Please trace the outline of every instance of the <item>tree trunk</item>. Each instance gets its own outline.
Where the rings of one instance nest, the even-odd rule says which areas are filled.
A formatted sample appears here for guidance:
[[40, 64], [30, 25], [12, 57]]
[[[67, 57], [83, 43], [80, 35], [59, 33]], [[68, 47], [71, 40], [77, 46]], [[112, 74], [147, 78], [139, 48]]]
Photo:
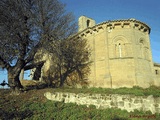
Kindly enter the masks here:
[[20, 73], [20, 79], [19, 77], [20, 81], [23, 80], [24, 80], [24, 69], [22, 69]]
[[68, 72], [67, 72], [62, 75], [61, 73], [60, 78], [60, 87], [63, 87], [65, 81], [68, 75]]
[[22, 69], [18, 68], [16, 69], [15, 67], [11, 67], [10, 69], [9, 67], [8, 74], [8, 83], [10, 88], [12, 92], [12, 93], [17, 94], [19, 94], [20, 91], [23, 87], [21, 83], [20, 82], [19, 77], [21, 70]]

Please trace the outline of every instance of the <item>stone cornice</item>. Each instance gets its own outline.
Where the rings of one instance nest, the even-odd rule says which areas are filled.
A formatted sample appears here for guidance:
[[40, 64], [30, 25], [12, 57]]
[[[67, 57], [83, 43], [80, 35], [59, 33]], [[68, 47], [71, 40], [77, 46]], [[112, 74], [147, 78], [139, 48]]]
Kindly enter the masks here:
[[151, 30], [149, 26], [146, 24], [140, 21], [133, 19], [122, 19], [120, 20], [112, 20], [111, 22], [111, 20], [100, 23], [92, 27], [89, 27], [79, 32], [72, 36], [72, 37], [76, 37], [78, 36], [80, 37], [85, 36], [89, 33], [92, 34], [93, 32], [97, 32], [101, 29], [104, 29], [105, 27], [111, 29], [117, 29], [114, 27], [119, 26], [122, 28], [124, 28], [124, 26], [129, 26], [129, 28], [131, 28], [139, 30], [146, 33], [146, 31], [149, 35], [150, 34], [150, 30]]
[[160, 67], [160, 63], [154, 63], [154, 66], [159, 67]]

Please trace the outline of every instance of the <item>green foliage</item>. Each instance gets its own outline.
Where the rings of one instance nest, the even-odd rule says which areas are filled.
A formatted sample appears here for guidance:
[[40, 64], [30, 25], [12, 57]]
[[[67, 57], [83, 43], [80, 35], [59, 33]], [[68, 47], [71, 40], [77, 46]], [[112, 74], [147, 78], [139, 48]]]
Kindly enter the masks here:
[[[152, 86], [152, 87], [145, 89], [143, 89], [139, 87], [127, 88], [112, 89], [106, 88], [108, 89], [100, 88], [94, 88], [86, 89], [88, 88], [79, 89], [67, 88], [69, 89], [64, 88], [41, 90], [34, 90], [21, 94], [21, 96], [8, 96], [9, 92], [5, 91], [2, 94], [2, 91], [0, 95], [2, 99], [0, 99], [0, 119], [4, 120], [9, 119], [20, 120], [24, 119], [25, 120], [147, 120], [160, 120], [160, 114], [153, 114], [152, 115], [150, 111], [145, 112], [136, 110], [134, 112], [130, 112], [130, 113], [125, 110], [121, 110], [116, 108], [98, 109], [93, 105], [89, 105], [91, 106], [87, 107], [84, 105], [78, 105], [73, 103], [69, 103], [65, 104], [64, 102], [55, 102], [46, 100], [43, 95], [46, 91], [63, 92], [85, 93], [94, 94], [94, 93], [107, 94], [118, 94], [116, 93], [123, 94], [132, 94], [141, 95], [141, 94], [145, 95], [149, 95], [151, 94], [155, 96], [159, 94], [155, 93], [160, 89], [159, 87]], [[139, 92], [144, 92], [142, 93], [137, 93]]]
[[80, 89], [74, 88], [62, 88], [64, 89], [57, 88], [53, 90], [56, 92], [67, 92], [82, 93], [86, 93], [93, 94], [91, 93], [104, 94], [123, 94], [121, 95], [127, 94], [139, 96], [146, 96], [153, 95], [155, 97], [160, 97], [160, 87], [151, 86], [151, 87], [145, 89], [140, 87], [135, 86], [132, 88], [126, 88], [126, 87], [114, 89], [108, 88], [78, 88]]
[[58, 102], [48, 101], [44, 103], [28, 103], [21, 108], [22, 111], [33, 111], [33, 115], [30, 114], [30, 116], [24, 119], [28, 120], [32, 119], [33, 120], [44, 120], [42, 119], [50, 120], [54, 119], [55, 120], [87, 120], [85, 119], [92, 120], [131, 120], [135, 120], [139, 117], [141, 117], [141, 120], [145, 120], [148, 116], [148, 118], [154, 117], [154, 119], [159, 120], [160, 118], [160, 114], [158, 114], [152, 115], [151, 112], [144, 112], [136, 110], [136, 111], [129, 113], [125, 110], [115, 109], [113, 108], [109, 109], [97, 109], [93, 106], [85, 107], [87, 106], [81, 105], [77, 105], [72, 103], [68, 103], [66, 104], [62, 102]]

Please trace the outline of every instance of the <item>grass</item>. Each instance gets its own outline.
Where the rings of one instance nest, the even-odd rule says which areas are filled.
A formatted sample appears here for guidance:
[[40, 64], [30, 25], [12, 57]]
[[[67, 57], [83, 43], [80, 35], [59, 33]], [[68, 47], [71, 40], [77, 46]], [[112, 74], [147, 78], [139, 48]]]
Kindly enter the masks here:
[[128, 94], [138, 96], [146, 96], [153, 95], [155, 97], [160, 97], [160, 87], [152, 86], [149, 88], [144, 89], [140, 87], [135, 86], [132, 88], [124, 88], [126, 87], [114, 89], [108, 88], [78, 88], [80, 89], [74, 88], [63, 88], [65, 89], [58, 88], [54, 89], [54, 92], [64, 92], [79, 93], [84, 93], [95, 94], [93, 93], [100, 94]]
[[107, 89], [101, 88], [89, 88], [91, 89], [85, 88], [80, 89], [70, 88], [54, 88], [38, 89], [30, 90], [21, 94], [17, 96], [10, 95], [10, 90], [4, 89], [0, 89], [0, 120], [23, 120], [21, 119], [30, 120], [83, 120], [153, 120], [160, 120], [160, 114], [156, 114], [152, 115], [151, 112], [134, 111], [129, 113], [125, 110], [115, 109], [117, 108], [106, 109], [100, 110], [102, 109], [96, 109], [94, 105], [89, 105], [91, 106], [87, 107], [83, 105], [78, 105], [71, 103], [66, 104], [62, 102], [56, 102], [47, 100], [44, 96], [45, 91], [46, 92], [61, 92], [88, 93], [93, 94], [91, 93], [110, 94], [126, 94], [141, 95], [145, 96], [152, 95], [157, 97], [160, 96], [160, 88], [152, 86], [152, 87], [145, 89], [143, 89], [139, 87], [127, 88], [111, 89], [105, 88]]
[[110, 109], [96, 109], [95, 106], [91, 105], [92, 106], [87, 107], [83, 105], [78, 105], [71, 103], [66, 104], [62, 102], [56, 102], [47, 100], [43, 95], [46, 91], [53, 91], [53, 89], [43, 89], [39, 90], [31, 90], [25, 93], [21, 93], [21, 95], [17, 96], [13, 96], [8, 94], [10, 90], [1, 90], [0, 93], [1, 97], [2, 95], [2, 99], [0, 99], [0, 119], [5, 120], [11, 119], [18, 120], [23, 120], [21, 119], [30, 120], [144, 120], [150, 118], [150, 119], [158, 120], [160, 119], [160, 115], [158, 114], [152, 115], [151, 112], [147, 112], [137, 111], [129, 113], [125, 110], [115, 109], [114, 108]]
[[[148, 88], [144, 88], [146, 89], [137, 86], [133, 86], [135, 87], [129, 88], [123, 87], [115, 89], [109, 88], [89, 88], [85, 87], [81, 88], [56, 88], [55, 87], [54, 92], [69, 92], [74, 93], [72, 92], [77, 93], [86, 93], [93, 94], [91, 93], [104, 94], [129, 94], [137, 96], [146, 96], [153, 95], [155, 97], [160, 97], [160, 87], [152, 86]], [[46, 87], [46, 85], [42, 83], [33, 81], [34, 80], [23, 80], [21, 81], [23, 86], [28, 86], [24, 88], [26, 89], [29, 88], [33, 89], [31, 88], [42, 88]]]
[[[80, 105], [80, 106], [71, 103], [65, 104], [62, 102], [57, 102], [47, 101], [47, 102], [42, 104], [36, 103], [34, 104], [30, 103], [29, 105], [23, 106], [23, 111], [29, 110], [34, 112], [31, 114], [27, 114], [29, 115], [28, 118], [25, 119], [28, 120], [32, 119], [33, 120], [42, 119], [51, 120], [49, 119], [58, 120], [125, 120], [132, 119], [136, 120], [134, 116], [142, 116], [140, 117], [146, 116], [144, 119], [147, 117], [149, 117], [153, 115], [149, 112], [144, 113], [142, 112], [137, 111], [130, 113], [124, 110], [114, 109], [97, 110], [94, 106], [91, 106], [88, 108], [85, 106]], [[160, 117], [157, 113], [154, 118], [158, 120]], [[141, 120], [143, 120], [143, 119], [142, 117]], [[131, 118], [132, 117], [134, 118]]]

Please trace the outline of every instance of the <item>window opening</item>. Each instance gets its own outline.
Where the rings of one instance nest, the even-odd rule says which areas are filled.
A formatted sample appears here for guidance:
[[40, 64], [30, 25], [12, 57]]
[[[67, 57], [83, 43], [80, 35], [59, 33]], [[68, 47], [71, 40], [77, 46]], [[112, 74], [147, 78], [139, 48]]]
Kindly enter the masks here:
[[119, 50], [119, 57], [122, 57], [122, 48], [120, 42], [118, 46]]
[[144, 60], [145, 56], [145, 52], [144, 45], [144, 41], [142, 40], [140, 40], [140, 46], [141, 58], [143, 58]]
[[91, 26], [90, 25], [90, 20], [87, 20], [87, 27]]
[[117, 44], [115, 44], [115, 57], [117, 57]]
[[156, 76], [158, 74], [158, 70], [155, 70]]

